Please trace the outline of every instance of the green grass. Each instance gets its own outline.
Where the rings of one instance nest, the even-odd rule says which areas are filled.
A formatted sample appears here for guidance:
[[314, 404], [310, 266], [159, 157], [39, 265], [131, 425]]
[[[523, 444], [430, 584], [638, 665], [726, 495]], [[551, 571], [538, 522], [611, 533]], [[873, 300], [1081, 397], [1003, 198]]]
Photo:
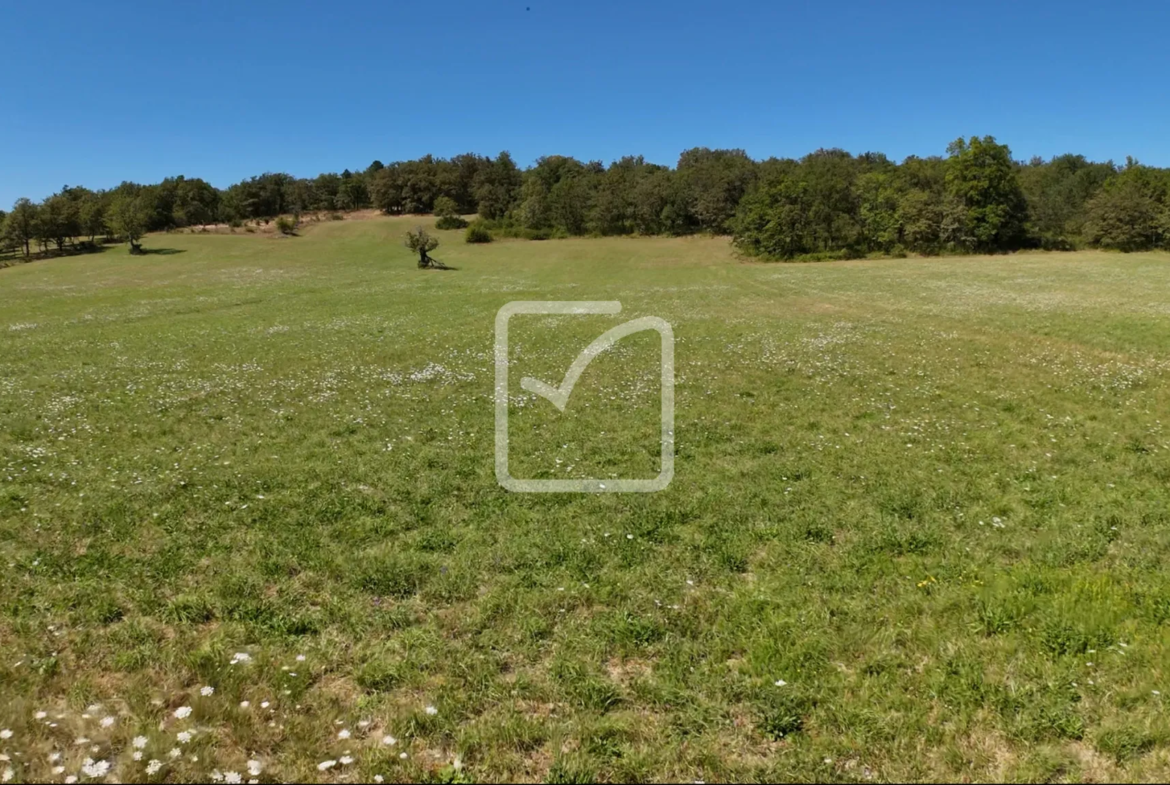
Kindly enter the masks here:
[[[453, 230], [434, 254], [457, 272], [421, 272], [400, 241], [406, 218], [316, 224], [299, 237], [156, 235], [145, 246], [179, 251], [133, 258], [120, 248], [0, 270], [0, 728], [13, 731], [0, 745], [17, 780], [61, 780], [93, 757], [126, 781], [200, 780], [262, 762], [261, 780], [681, 780], [1164, 779], [1170, 775], [1170, 462], [1170, 256], [1086, 253], [790, 265], [742, 264], [721, 239], [596, 239], [466, 245]], [[641, 495], [519, 495], [500, 490], [493, 473], [492, 344], [496, 309], [515, 299], [620, 299], [621, 317], [518, 318], [513, 329], [513, 471], [531, 477], [654, 475], [658, 402], [655, 340], [636, 335], [590, 366], [564, 414], [518, 387], [522, 374], [554, 382], [589, 340], [617, 321], [653, 314], [672, 323], [677, 341], [677, 476], [665, 492]], [[136, 735], [148, 738], [141, 761], [130, 758]]]

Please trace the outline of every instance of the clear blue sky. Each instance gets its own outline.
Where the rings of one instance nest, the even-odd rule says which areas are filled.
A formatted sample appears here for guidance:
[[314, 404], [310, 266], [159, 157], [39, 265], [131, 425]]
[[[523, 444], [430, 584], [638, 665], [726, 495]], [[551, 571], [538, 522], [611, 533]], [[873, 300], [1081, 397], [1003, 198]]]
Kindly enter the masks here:
[[0, 138], [0, 207], [25, 194], [38, 200], [68, 183], [105, 188], [127, 179], [150, 183], [169, 175], [201, 176], [220, 187], [268, 169], [306, 176], [423, 155], [509, 150], [522, 165], [552, 152], [605, 161], [630, 153], [671, 165], [688, 146], [741, 147], [754, 157], [799, 156], [821, 146], [883, 151], [892, 157], [938, 154], [958, 135], [993, 134], [1020, 158], [1074, 151], [1102, 161], [1133, 155], [1146, 163], [1170, 166], [1170, 2], [1062, 0], [951, 2], [940, 0], [761, 2], [480, 0], [406, 4], [349, 0], [338, 2], [12, 2], [0, 9], [5, 70]]

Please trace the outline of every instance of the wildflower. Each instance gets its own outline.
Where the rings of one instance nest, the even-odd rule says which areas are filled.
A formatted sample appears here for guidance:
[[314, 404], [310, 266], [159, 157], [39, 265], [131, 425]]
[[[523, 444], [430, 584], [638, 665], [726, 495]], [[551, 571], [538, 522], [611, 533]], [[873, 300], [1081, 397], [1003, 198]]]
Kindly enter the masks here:
[[49, 762], [56, 762], [61, 759], [61, 754], [58, 752], [52, 752], [48, 757]]
[[248, 773], [254, 777], [259, 776], [263, 768], [261, 762], [257, 760], [248, 760], [247, 765]]
[[301, 654], [299, 654], [295, 658], [297, 662], [304, 662], [306, 659], [305, 655]]
[[145, 772], [148, 776], [152, 776], [162, 769], [162, 763], [156, 759], [150, 760], [145, 768]]
[[172, 759], [177, 759], [181, 754], [181, 750], [178, 748], [172, 748], [168, 754]]
[[148, 741], [146, 737], [142, 736], [135, 736], [132, 741], [132, 746], [136, 749], [142, 749], [146, 746]]
[[391, 746], [396, 745], [397, 739], [390, 735], [385, 735], [382, 740], [382, 743], [387, 746]]
[[428, 705], [425, 709], [425, 713], [429, 716], [434, 716], [438, 714], [437, 708], [432, 705]]
[[260, 704], [261, 708], [268, 708], [270, 704], [268, 701], [264, 701]]
[[53, 774], [58, 775], [63, 774], [66, 769], [62, 766], [57, 766], [52, 769]]
[[104, 760], [95, 762], [87, 758], [82, 767], [82, 772], [86, 777], [95, 779], [104, 778], [109, 771], [110, 767], [109, 762]]
[[205, 686], [201, 688], [200, 693], [203, 697], [209, 697], [213, 695], [215, 690], [213, 686]]
[[192, 739], [192, 734], [187, 731], [183, 731], [177, 734], [177, 739], [180, 744], [186, 744]]
[[250, 662], [252, 658], [251, 655], [245, 652], [238, 652], [234, 654], [230, 664], [245, 663]]
[[241, 709], [245, 709], [249, 708], [250, 704], [250, 702], [246, 700], [242, 701], [239, 703]]
[[182, 706], [174, 711], [174, 717], [180, 719], [184, 719], [190, 716], [192, 712], [192, 708], [189, 706]]
[[780, 687], [786, 686], [787, 682], [782, 679], [775, 681], [775, 686]]
[[401, 754], [400, 752], [399, 758], [404, 760], [407, 759], [408, 755], [406, 752], [402, 752]]
[[338, 734], [338, 738], [344, 740], [350, 738], [351, 732], [347, 729], [342, 729]]
[[8, 782], [12, 780], [14, 776], [14, 772], [13, 768], [9, 766], [4, 769], [3, 772], [0, 772], [0, 782]]
[[373, 779], [375, 783], [383, 783], [384, 781], [383, 776], [379, 774], [378, 775], [374, 775]]
[[13, 736], [13, 732], [9, 729], [2, 729], [0, 732], [0, 739], [6, 740], [11, 738]]
[[242, 778], [240, 774], [233, 771], [229, 771], [224, 774], [224, 782], [234, 785], [237, 785], [242, 782]]
[[132, 759], [135, 761], [141, 761], [143, 755], [142, 751], [138, 750], [134, 750], [132, 753]]
[[65, 785], [72, 785], [77, 782], [77, 777], [73, 775], [70, 775], [65, 777], [64, 781]]
[[333, 767], [337, 764], [337, 760], [327, 760], [320, 762], [317, 766], [318, 770], [323, 772]]
[[343, 765], [348, 765], [354, 762], [354, 757], [347, 755], [343, 755], [338, 761]]
[[34, 715], [36, 720], [42, 720], [47, 717], [47, 713], [44, 711], [39, 711]]

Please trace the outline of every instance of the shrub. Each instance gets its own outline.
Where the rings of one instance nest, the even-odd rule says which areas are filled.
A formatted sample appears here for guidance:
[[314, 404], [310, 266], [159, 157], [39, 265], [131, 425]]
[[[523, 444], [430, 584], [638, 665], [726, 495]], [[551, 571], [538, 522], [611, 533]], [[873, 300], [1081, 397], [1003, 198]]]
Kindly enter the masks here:
[[278, 232], [284, 235], [294, 235], [296, 227], [296, 222], [292, 219], [285, 216], [281, 216], [276, 219], [275, 226]]
[[451, 217], [458, 217], [458, 207], [455, 201], [449, 197], [445, 196], [440, 196], [434, 200], [433, 213], [440, 218]]
[[228, 226], [233, 229], [237, 228], [241, 228], [243, 225], [243, 221], [238, 218], [233, 218], [228, 221]]
[[492, 241], [492, 236], [489, 230], [479, 222], [475, 222], [468, 226], [465, 235], [465, 241], [468, 243], [487, 243]]
[[440, 230], [456, 230], [465, 228], [469, 225], [466, 220], [458, 216], [445, 216], [439, 218], [436, 222], [436, 228]]

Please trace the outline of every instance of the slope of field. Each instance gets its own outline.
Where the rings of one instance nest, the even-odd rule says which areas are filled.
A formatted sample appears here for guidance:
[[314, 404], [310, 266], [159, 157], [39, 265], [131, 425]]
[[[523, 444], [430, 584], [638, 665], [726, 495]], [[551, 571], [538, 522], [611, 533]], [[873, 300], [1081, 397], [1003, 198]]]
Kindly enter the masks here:
[[[1164, 779], [1170, 775], [1170, 463], [1170, 256], [1085, 253], [792, 265], [742, 264], [721, 239], [598, 239], [465, 245], [453, 231], [434, 254], [457, 271], [419, 271], [401, 241], [407, 218], [316, 224], [300, 238], [178, 234], [147, 237], [148, 256], [132, 258], [121, 249], [0, 270], [0, 699], [0, 748], [17, 781], [109, 772], [127, 781], [198, 780], [237, 773], [245, 780], [645, 780]], [[514, 471], [527, 477], [642, 476], [656, 472], [657, 343], [636, 335], [590, 365], [563, 415], [518, 385], [523, 374], [557, 384], [577, 352], [614, 322], [652, 314], [672, 323], [677, 342], [676, 478], [665, 492], [635, 495], [517, 495], [501, 490], [493, 472], [493, 329], [499, 306], [519, 300], [621, 300], [621, 317], [529, 318], [511, 333]]]

